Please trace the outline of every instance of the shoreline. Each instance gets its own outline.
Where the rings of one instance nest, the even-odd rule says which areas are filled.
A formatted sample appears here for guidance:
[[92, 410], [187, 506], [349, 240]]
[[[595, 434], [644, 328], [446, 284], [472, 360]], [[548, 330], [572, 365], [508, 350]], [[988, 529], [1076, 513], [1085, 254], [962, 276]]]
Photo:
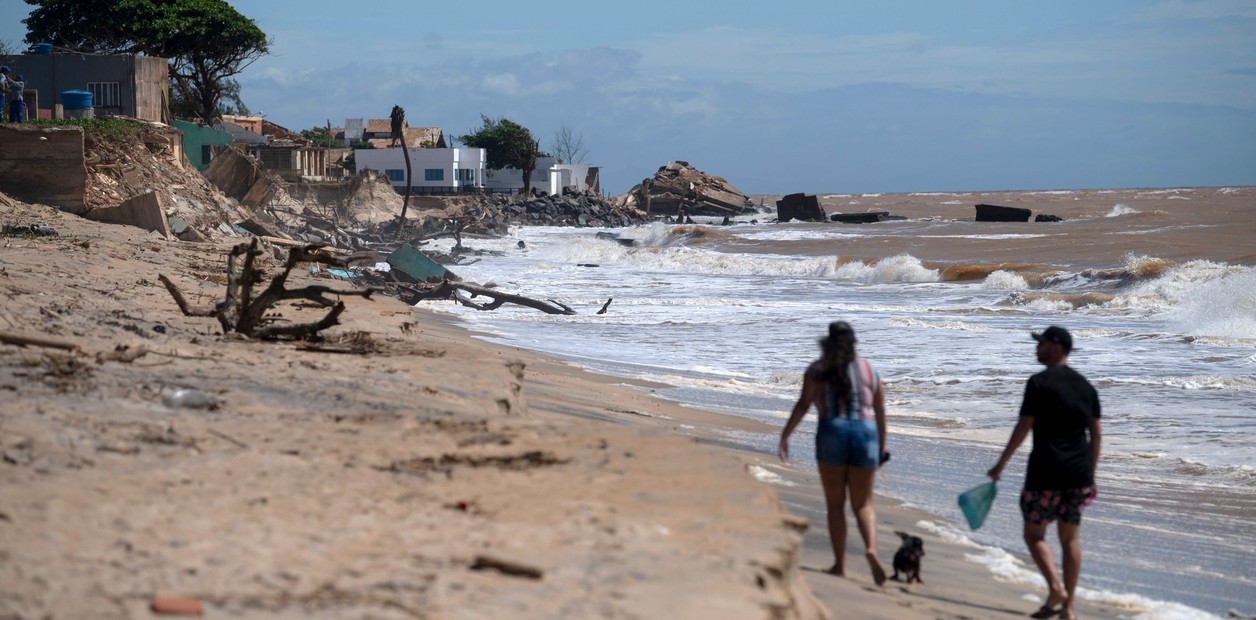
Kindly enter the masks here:
[[[170, 243], [128, 228], [88, 222], [44, 207], [19, 206], [5, 215], [52, 219], [61, 234], [49, 239], [7, 240], [0, 283], [8, 297], [0, 327], [78, 344], [79, 354], [0, 345], [0, 454], [0, 482], [6, 489], [0, 526], [0, 609], [21, 616], [140, 617], [154, 596], [191, 596], [205, 602], [209, 616], [332, 617], [367, 613], [382, 617], [480, 617], [502, 612], [527, 617], [706, 617], [713, 612], [738, 617], [970, 618], [1021, 615], [1037, 607], [1038, 588], [1004, 583], [964, 556], [973, 550], [918, 529], [917, 523], [938, 518], [878, 498], [879, 554], [887, 568], [897, 545], [896, 528], [925, 538], [924, 585], [874, 587], [854, 549], [851, 578], [839, 579], [818, 572], [832, 562], [816, 475], [765, 454], [730, 446], [721, 431], [778, 432], [770, 425], [690, 408], [647, 392], [651, 385], [594, 373], [526, 349], [484, 342], [450, 316], [386, 299], [349, 299], [343, 323], [328, 334], [330, 348], [365, 333], [376, 348], [365, 354], [307, 351], [291, 343], [258, 343], [222, 338], [213, 320], [181, 316], [155, 276], [166, 272], [202, 303], [218, 294], [225, 245]], [[178, 389], [201, 391], [215, 404], [206, 410], [171, 406]], [[1081, 601], [1081, 616], [1118, 619], [1124, 609]], [[107, 353], [142, 348], [150, 352], [126, 363]], [[779, 484], [755, 480], [758, 469], [781, 476]]]
[[[688, 436], [734, 454], [750, 466], [756, 477], [772, 488], [788, 511], [811, 524], [805, 533], [800, 569], [812, 593], [835, 617], [904, 619], [1008, 617], [1025, 616], [1041, 605], [1046, 588], [997, 575], [968, 557], [988, 552], [990, 548], [939, 534], [939, 530], [919, 526], [945, 521], [944, 517], [908, 506], [877, 491], [878, 555], [891, 575], [893, 554], [899, 545], [898, 529], [924, 538], [926, 555], [922, 563], [923, 584], [910, 585], [888, 580], [883, 588], [876, 587], [862, 558], [862, 543], [855, 529], [854, 518], [847, 506], [847, 519], [850, 529], [846, 547], [849, 576], [840, 579], [824, 572], [832, 563], [822, 491], [817, 473], [804, 468], [795, 460], [782, 464], [774, 455], [729, 442], [722, 431], [732, 429], [776, 435], [780, 427], [730, 415], [705, 412], [650, 393], [646, 398], [663, 402], [664, 414], [630, 419], [631, 423], [661, 427], [672, 433]], [[1076, 607], [1079, 617], [1118, 620], [1146, 610], [1105, 601], [1086, 600], [1080, 595]], [[529, 351], [554, 365], [554, 370], [629, 384], [634, 380], [602, 376], [562, 360]], [[1014, 558], [1040, 581], [1027, 552], [998, 552]], [[452, 329], [464, 329], [453, 316], [445, 316]]]
[[[647, 411], [615, 412], [603, 418], [611, 422], [651, 426], [728, 451], [750, 468], [754, 476], [773, 489], [787, 511], [808, 521], [800, 567], [805, 581], [821, 604], [838, 618], [971, 618], [1027, 615], [1041, 605], [1045, 587], [997, 575], [966, 556], [986, 554], [991, 548], [960, 540], [920, 525], [947, 521], [944, 517], [913, 507], [877, 492], [878, 553], [885, 568], [892, 573], [892, 558], [900, 543], [894, 531], [903, 530], [923, 538], [927, 554], [922, 563], [923, 584], [910, 585], [888, 580], [883, 588], [876, 588], [863, 561], [862, 543], [855, 529], [854, 518], [847, 507], [847, 519], [850, 529], [847, 542], [848, 577], [832, 577], [823, 571], [832, 564], [821, 485], [816, 472], [805, 469], [796, 459], [783, 464], [773, 455], [728, 441], [725, 431], [761, 432], [776, 436], [780, 427], [736, 416], [702, 411], [644, 390], [653, 385], [646, 381], [598, 374], [566, 361], [510, 345], [484, 342], [489, 347], [502, 347], [534, 357], [544, 373], [610, 384], [641, 384], [641, 388], [629, 387], [655, 408]], [[1147, 610], [1106, 601], [1085, 600], [1079, 593], [1077, 608], [1079, 617], [1118, 620]], [[471, 338], [496, 336], [467, 329], [452, 315], [418, 307], [415, 313], [438, 316], [448, 329], [464, 331]], [[1027, 552], [997, 550], [1004, 562], [1014, 558], [1040, 581]]]

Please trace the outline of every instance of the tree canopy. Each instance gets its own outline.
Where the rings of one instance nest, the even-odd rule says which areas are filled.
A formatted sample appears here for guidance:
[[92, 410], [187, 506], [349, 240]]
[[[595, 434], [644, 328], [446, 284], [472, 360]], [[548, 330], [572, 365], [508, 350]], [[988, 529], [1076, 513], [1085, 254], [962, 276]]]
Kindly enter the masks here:
[[243, 107], [239, 99], [239, 84], [232, 78], [257, 59], [269, 53], [269, 41], [254, 21], [242, 15], [224, 0], [24, 0], [35, 8], [23, 22], [27, 27], [26, 43], [49, 42], [58, 48], [85, 53], [110, 54], [139, 54], [170, 59], [170, 81], [174, 97], [184, 105], [187, 113], [208, 122], [221, 113], [224, 99], [234, 101], [237, 110]]
[[300, 135], [319, 146], [334, 148], [343, 148], [344, 144], [340, 141], [336, 139], [328, 127], [314, 127], [312, 128], [299, 131]]
[[482, 127], [477, 130], [457, 137], [458, 141], [469, 147], [486, 149], [487, 155], [487, 167], [494, 170], [510, 167], [523, 171], [524, 191], [531, 190], [531, 173], [535, 169], [537, 156], [546, 156], [539, 149], [539, 144], [528, 129], [504, 117], [494, 119], [481, 114]]

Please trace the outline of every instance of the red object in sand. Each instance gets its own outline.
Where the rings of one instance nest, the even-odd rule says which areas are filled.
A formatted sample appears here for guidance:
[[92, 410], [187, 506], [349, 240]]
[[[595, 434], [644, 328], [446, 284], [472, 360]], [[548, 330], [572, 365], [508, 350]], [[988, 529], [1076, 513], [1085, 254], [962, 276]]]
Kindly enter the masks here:
[[151, 605], [151, 609], [154, 613], [170, 615], [190, 615], [199, 616], [203, 615], [203, 604], [198, 600], [193, 598], [181, 597], [157, 597], [152, 600]]

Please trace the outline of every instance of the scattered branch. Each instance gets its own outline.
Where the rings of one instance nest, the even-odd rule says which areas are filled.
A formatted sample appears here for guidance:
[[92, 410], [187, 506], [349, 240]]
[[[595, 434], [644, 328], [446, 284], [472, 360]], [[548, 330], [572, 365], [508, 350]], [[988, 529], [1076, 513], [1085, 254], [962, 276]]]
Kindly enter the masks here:
[[[253, 338], [270, 339], [310, 339], [316, 337], [319, 332], [338, 324], [338, 318], [345, 309], [344, 302], [331, 300], [326, 295], [370, 297], [378, 289], [337, 290], [321, 285], [312, 285], [297, 289], [286, 289], [285, 283], [295, 266], [307, 262], [342, 268], [347, 266], [348, 260], [333, 254], [333, 249], [317, 244], [291, 247], [282, 273], [272, 279], [266, 289], [255, 295], [254, 288], [262, 279], [262, 273], [255, 263], [261, 252], [257, 237], [248, 242], [236, 245], [228, 254], [227, 267], [227, 288], [225, 298], [210, 308], [192, 308], [175, 285], [164, 275], [158, 276], [186, 316], [212, 316], [218, 319], [225, 333], [236, 332]], [[331, 310], [318, 322], [277, 326], [265, 314], [281, 301], [304, 299]], [[237, 274], [236, 262], [243, 255], [243, 265]]]
[[[507, 303], [521, 305], [540, 310], [548, 314], [573, 315], [577, 313], [568, 306], [552, 300], [543, 301], [519, 295], [501, 292], [478, 285], [462, 282], [453, 282], [446, 280], [430, 289], [424, 290], [404, 287], [414, 295], [406, 301], [413, 303], [428, 299], [452, 299], [463, 305], [484, 311], [494, 310]], [[489, 297], [493, 301], [485, 303], [478, 303], [471, 300], [479, 296]], [[459, 291], [470, 293], [470, 298], [464, 297]]]
[[18, 346], [37, 346], [72, 351], [78, 350], [80, 348], [78, 344], [71, 343], [38, 337], [6, 333], [0, 332], [0, 343], [17, 345]]

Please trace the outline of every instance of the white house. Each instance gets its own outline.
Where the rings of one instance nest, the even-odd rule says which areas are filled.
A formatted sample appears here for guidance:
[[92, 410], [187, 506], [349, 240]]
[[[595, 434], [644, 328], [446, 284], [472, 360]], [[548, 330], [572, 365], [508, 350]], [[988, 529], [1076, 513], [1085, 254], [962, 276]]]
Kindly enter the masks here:
[[[522, 171], [512, 168], [490, 170], [486, 168], [486, 153], [483, 148], [424, 148], [410, 149], [412, 176], [412, 192], [434, 194], [467, 191], [516, 192], [523, 189]], [[551, 194], [558, 194], [568, 188], [580, 191], [600, 192], [599, 168], [581, 164], [559, 164], [557, 159], [552, 157], [537, 158], [537, 166], [532, 175], [531, 186]], [[387, 175], [396, 189], [403, 193], [405, 188], [405, 163], [401, 148], [378, 148], [374, 149], [354, 149], [357, 170], [373, 169]]]
[[[598, 179], [598, 168], [582, 164], [560, 164], [555, 157], [538, 157], [531, 179], [531, 187], [539, 189], [549, 194], [559, 194], [565, 189], [600, 193], [600, 183]], [[488, 177], [484, 184], [487, 190], [500, 192], [521, 190], [523, 186], [522, 171], [514, 168], [505, 168], [497, 170], [488, 170]]]
[[[408, 148], [411, 165], [411, 192], [434, 194], [484, 190], [486, 177], [485, 171], [486, 153], [483, 148]], [[356, 169], [360, 172], [369, 168], [384, 173], [399, 192], [405, 192], [406, 174], [405, 156], [400, 148], [380, 149], [354, 149]]]

